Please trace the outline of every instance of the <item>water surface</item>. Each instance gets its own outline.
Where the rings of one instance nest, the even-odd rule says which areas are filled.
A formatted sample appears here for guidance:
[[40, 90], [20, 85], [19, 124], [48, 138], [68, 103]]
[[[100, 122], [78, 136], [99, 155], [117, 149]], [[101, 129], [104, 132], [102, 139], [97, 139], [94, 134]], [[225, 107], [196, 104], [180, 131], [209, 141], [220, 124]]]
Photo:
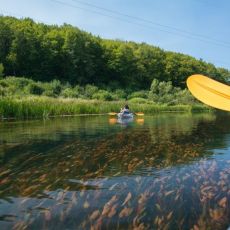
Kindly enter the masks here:
[[0, 123], [0, 229], [120, 229], [226, 229], [230, 224], [230, 116], [226, 115], [202, 114], [193, 115], [187, 114], [163, 114], [155, 116], [135, 118], [133, 122], [122, 124], [117, 123], [117, 119], [104, 116], [78, 117], [53, 119], [42, 121], [30, 121], [4, 122]]

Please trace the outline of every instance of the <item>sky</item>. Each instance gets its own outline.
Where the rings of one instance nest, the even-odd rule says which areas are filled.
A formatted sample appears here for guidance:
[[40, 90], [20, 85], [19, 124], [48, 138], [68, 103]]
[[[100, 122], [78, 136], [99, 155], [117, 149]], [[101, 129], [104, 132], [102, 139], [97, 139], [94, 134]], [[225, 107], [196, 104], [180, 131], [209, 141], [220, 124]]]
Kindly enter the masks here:
[[230, 70], [230, 28], [229, 24], [230, 20], [230, 0], [124, 0], [25, 0], [0, 0], [0, 14], [13, 16], [18, 18], [29, 17], [38, 22], [60, 25], [64, 23], [67, 23], [98, 36], [109, 39], [119, 39], [127, 41], [144, 42], [161, 48], [168, 51], [173, 51], [193, 56], [198, 59], [202, 59], [219, 67], [223, 67]]

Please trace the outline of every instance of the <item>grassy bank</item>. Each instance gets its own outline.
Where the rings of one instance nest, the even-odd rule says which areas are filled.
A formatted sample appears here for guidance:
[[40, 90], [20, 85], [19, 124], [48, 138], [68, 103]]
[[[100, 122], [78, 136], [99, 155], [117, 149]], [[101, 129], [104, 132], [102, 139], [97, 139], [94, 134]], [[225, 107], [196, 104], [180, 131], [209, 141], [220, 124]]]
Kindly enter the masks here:
[[[4, 97], [0, 99], [0, 115], [1, 119], [6, 118], [29, 119], [34, 118], [44, 118], [54, 116], [74, 115], [83, 114], [105, 114], [113, 111], [117, 112], [124, 105], [125, 101], [115, 101], [109, 102], [93, 100], [66, 99], [61, 98], [39, 97], [8, 98]], [[131, 110], [137, 112], [143, 112], [146, 114], [152, 114], [162, 112], [197, 112], [206, 111], [210, 110], [206, 107], [201, 105], [177, 105], [175, 106], [159, 105], [151, 103], [129, 103]]]

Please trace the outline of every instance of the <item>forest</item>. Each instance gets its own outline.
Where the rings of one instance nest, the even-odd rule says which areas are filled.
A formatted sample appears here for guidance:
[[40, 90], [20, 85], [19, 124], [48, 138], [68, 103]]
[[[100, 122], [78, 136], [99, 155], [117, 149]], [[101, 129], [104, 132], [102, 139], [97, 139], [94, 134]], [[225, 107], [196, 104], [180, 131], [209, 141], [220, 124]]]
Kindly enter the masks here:
[[67, 24], [61, 26], [38, 23], [29, 18], [19, 19], [12, 17], [0, 16], [0, 78], [5, 78], [6, 76], [25, 77], [35, 81], [44, 82], [49, 82], [55, 79], [63, 83], [67, 83], [73, 86], [76, 85], [84, 86], [88, 84], [107, 90], [125, 89], [130, 92], [144, 90], [149, 90], [154, 79], [160, 82], [171, 82], [173, 87], [185, 88], [185, 81], [188, 76], [197, 73], [203, 74], [225, 82], [230, 76], [229, 70], [222, 68], [218, 68], [211, 64], [184, 54], [166, 51], [160, 48], [144, 43], [137, 43], [129, 41], [113, 40], [109, 40], [98, 37]]

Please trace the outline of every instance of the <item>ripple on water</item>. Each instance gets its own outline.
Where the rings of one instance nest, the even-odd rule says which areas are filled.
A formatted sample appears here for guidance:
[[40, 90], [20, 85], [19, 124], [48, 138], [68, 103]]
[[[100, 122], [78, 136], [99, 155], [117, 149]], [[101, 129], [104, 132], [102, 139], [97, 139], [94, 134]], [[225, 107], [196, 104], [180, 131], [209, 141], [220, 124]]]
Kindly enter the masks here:
[[151, 229], [155, 228], [176, 229], [226, 229], [229, 223], [230, 209], [230, 165], [229, 140], [230, 126], [229, 117], [221, 117], [210, 114], [190, 115], [176, 115], [168, 114], [144, 118], [141, 124], [133, 122], [130, 126], [125, 126], [109, 121], [107, 117], [93, 117], [58, 119], [44, 121], [9, 123], [0, 124], [0, 225], [1, 229], [15, 228], [52, 229], [108, 229]]

